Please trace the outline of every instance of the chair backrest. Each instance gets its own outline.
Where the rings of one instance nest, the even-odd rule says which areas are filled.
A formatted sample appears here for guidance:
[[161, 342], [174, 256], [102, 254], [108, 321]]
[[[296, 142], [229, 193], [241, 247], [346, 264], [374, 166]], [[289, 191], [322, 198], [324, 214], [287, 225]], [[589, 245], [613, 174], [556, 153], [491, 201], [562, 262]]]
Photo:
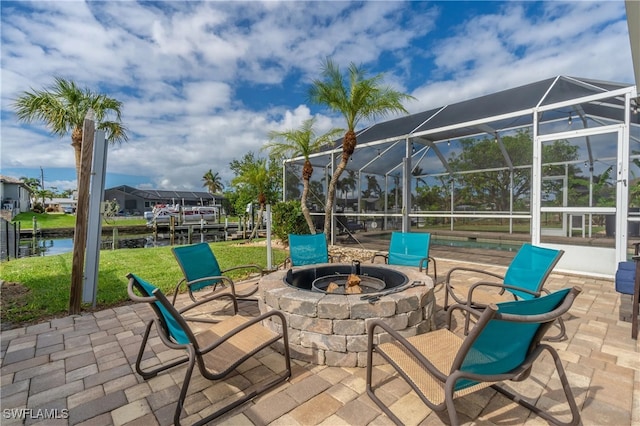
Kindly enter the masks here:
[[[179, 313], [176, 310], [166, 299], [159, 288], [135, 275], [136, 274], [127, 274], [130, 281], [129, 288], [129, 295], [132, 300], [148, 302], [156, 314], [162, 328], [169, 339], [179, 344], [189, 344], [190, 340], [184, 326], [181, 324], [182, 320]], [[138, 291], [145, 300], [141, 300], [131, 293], [133, 286]], [[161, 302], [160, 298], [164, 298], [165, 304]]]
[[319, 263], [328, 263], [329, 258], [325, 233], [319, 233], [314, 235], [308, 234], [304, 235], [294, 234], [289, 234], [289, 249], [292, 266], [300, 266]]
[[430, 245], [430, 233], [424, 233], [420, 232], [414, 233], [392, 232], [388, 255], [388, 263], [394, 265], [414, 266], [419, 267], [422, 259], [428, 258]]
[[[215, 256], [208, 243], [200, 243], [184, 246], [173, 247], [172, 251], [180, 267], [187, 282], [197, 280], [208, 277], [218, 276], [222, 275], [221, 269]], [[190, 286], [192, 291], [196, 291], [208, 286], [214, 285], [220, 282], [220, 278], [219, 279], [205, 280], [196, 283]]]
[[[471, 341], [461, 363], [460, 370], [468, 373], [479, 374], [487, 376], [506, 374], [523, 365], [527, 357], [536, 347], [540, 342], [546, 331], [556, 319], [568, 310], [579, 292], [579, 288], [570, 289], [566, 288], [538, 298], [499, 303], [491, 319], [483, 325], [478, 333], [468, 337]], [[477, 383], [471, 380], [459, 380], [456, 385], [456, 390], [464, 389]]]
[[[529, 243], [525, 243], [521, 247], [512, 261], [505, 275], [503, 283], [507, 285], [516, 286], [539, 294], [547, 278], [565, 251], [535, 246]], [[530, 299], [537, 296], [525, 292], [521, 292], [511, 289], [506, 289], [519, 298], [524, 299]]]

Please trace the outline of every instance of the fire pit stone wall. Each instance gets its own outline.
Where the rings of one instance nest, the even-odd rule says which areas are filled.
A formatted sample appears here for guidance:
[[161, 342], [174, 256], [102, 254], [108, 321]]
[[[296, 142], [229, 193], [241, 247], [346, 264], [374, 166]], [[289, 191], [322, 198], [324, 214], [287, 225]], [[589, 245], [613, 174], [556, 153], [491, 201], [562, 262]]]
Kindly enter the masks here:
[[[426, 285], [408, 288], [397, 293], [384, 295], [374, 303], [359, 299], [361, 295], [343, 295], [327, 294], [305, 290], [293, 287], [283, 282], [287, 271], [277, 271], [262, 278], [260, 282], [259, 299], [260, 312], [266, 312], [274, 309], [282, 311], [287, 319], [290, 346], [293, 358], [322, 365], [349, 367], [366, 366], [367, 337], [366, 332], [368, 321], [374, 318], [382, 318], [402, 335], [409, 336], [427, 332], [435, 329], [434, 317], [435, 303], [432, 279], [414, 268], [391, 266], [384, 266], [395, 269], [407, 275], [409, 282], [422, 281]], [[281, 326], [277, 321], [267, 321], [267, 326], [277, 330]], [[377, 340], [384, 339], [386, 334], [382, 333], [375, 336]]]

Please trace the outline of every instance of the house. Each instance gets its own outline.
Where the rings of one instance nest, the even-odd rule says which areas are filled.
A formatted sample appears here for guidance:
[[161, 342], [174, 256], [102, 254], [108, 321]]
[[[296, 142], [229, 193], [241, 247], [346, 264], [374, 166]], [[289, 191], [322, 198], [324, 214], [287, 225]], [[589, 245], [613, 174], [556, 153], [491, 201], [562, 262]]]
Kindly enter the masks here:
[[51, 211], [69, 213], [75, 213], [77, 205], [77, 199], [71, 198], [45, 198], [45, 208], [47, 211]]
[[2, 210], [2, 217], [10, 221], [16, 215], [22, 212], [27, 212], [31, 210], [31, 189], [21, 180], [16, 178], [0, 175], [0, 198]]
[[215, 195], [202, 191], [180, 191], [148, 189], [139, 189], [126, 185], [122, 185], [104, 190], [104, 200], [116, 201], [120, 207], [121, 212], [125, 214], [136, 215], [141, 215], [146, 211], [151, 211], [156, 204], [179, 204], [183, 206], [220, 206], [223, 197], [219, 195]]

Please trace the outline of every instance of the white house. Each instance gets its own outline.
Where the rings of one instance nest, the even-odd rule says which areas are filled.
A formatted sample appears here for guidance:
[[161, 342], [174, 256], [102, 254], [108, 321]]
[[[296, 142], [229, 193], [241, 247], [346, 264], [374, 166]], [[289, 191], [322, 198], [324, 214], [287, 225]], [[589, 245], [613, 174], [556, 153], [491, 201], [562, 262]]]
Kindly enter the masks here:
[[8, 216], [10, 220], [16, 215], [22, 212], [28, 212], [31, 208], [31, 192], [29, 187], [21, 180], [16, 178], [0, 175], [0, 200], [3, 213], [3, 217]]

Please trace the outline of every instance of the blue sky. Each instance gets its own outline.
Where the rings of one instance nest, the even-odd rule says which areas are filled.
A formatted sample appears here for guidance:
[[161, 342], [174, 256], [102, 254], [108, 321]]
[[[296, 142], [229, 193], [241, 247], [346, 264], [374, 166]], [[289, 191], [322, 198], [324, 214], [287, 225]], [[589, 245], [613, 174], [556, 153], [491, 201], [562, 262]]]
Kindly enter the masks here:
[[307, 101], [309, 82], [317, 76], [321, 61], [328, 56], [345, 69], [351, 61], [374, 73], [384, 73], [386, 83], [417, 98], [406, 106], [411, 113], [560, 75], [634, 83], [624, 1], [522, 2], [401, 2], [381, 1], [359, 2], [228, 2], [164, 1], [156, 2], [110, 1], [15, 2], [1, 1], [1, 25], [0, 174], [15, 177], [40, 177], [40, 167], [44, 170], [45, 186], [63, 189], [76, 187], [73, 151], [68, 138], [53, 137], [41, 123], [18, 124], [12, 109], [13, 100], [23, 91], [48, 87], [57, 75], [124, 102], [123, 120], [129, 131], [129, 142], [109, 149], [106, 187], [125, 184], [141, 188], [202, 190], [202, 175], [208, 170], [219, 172], [226, 186], [232, 177], [228, 163], [250, 151], [260, 153], [269, 131], [297, 128], [306, 118], [317, 117], [318, 132], [345, 125], [341, 118]]

